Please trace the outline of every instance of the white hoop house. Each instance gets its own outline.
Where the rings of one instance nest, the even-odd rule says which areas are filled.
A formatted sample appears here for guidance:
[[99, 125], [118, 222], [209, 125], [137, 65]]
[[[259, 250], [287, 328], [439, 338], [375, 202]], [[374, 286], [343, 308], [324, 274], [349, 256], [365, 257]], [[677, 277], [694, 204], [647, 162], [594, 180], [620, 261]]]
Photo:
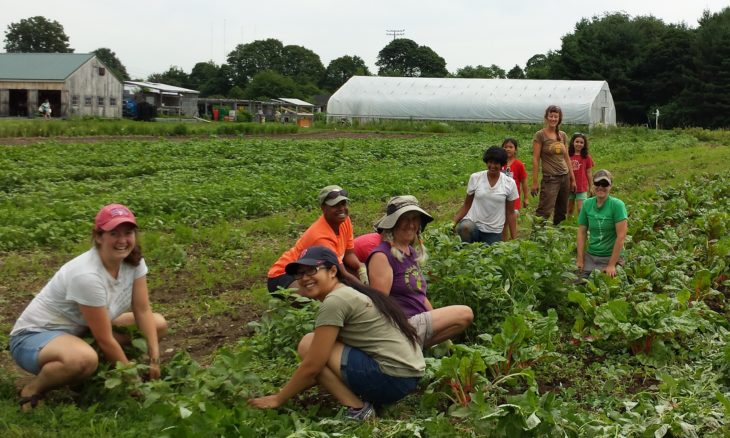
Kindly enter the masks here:
[[442, 120], [529, 123], [542, 123], [545, 109], [550, 105], [559, 105], [564, 113], [563, 123], [593, 125], [616, 125], [615, 107], [607, 81], [492, 79], [432, 78], [354, 76], [332, 95], [327, 106], [328, 120], [352, 119], [364, 122], [386, 119]]

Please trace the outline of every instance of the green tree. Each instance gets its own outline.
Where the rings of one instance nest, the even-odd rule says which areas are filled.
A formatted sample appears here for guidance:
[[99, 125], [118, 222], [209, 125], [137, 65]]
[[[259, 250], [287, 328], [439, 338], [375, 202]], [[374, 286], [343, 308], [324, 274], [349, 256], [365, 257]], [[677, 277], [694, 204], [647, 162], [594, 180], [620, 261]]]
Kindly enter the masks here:
[[180, 87], [182, 87], [189, 82], [189, 77], [180, 67], [176, 66], [171, 66], [166, 72], [162, 73], [157, 73], [153, 74], [148, 77], [147, 81], [151, 82], [160, 83]]
[[560, 77], [555, 73], [556, 65], [560, 58], [560, 52], [548, 51], [548, 54], [537, 54], [528, 59], [524, 72], [526, 79], [559, 79]]
[[272, 98], [289, 97], [301, 98], [298, 86], [293, 79], [282, 75], [272, 70], [265, 70], [256, 74], [251, 80], [248, 86], [245, 90], [245, 94], [248, 99], [264, 100]]
[[326, 69], [325, 76], [321, 84], [326, 89], [333, 92], [343, 85], [348, 80], [354, 75], [363, 76], [370, 76], [371, 74], [363, 59], [358, 56], [352, 56], [346, 55], [332, 60], [328, 65]]
[[5, 50], [9, 53], [73, 53], [74, 49], [69, 47], [69, 37], [65, 34], [63, 26], [55, 20], [49, 20], [42, 16], [34, 16], [9, 25], [5, 34]]
[[[188, 77], [188, 88], [194, 89], [202, 92], [202, 88], [205, 83], [215, 78], [219, 73], [220, 68], [212, 61], [208, 61], [206, 62], [200, 62], [196, 63]], [[225, 89], [231, 88], [229, 86]]]
[[457, 70], [456, 77], [461, 78], [505, 78], [506, 74], [504, 70], [493, 63], [490, 67], [479, 65], [475, 67], [469, 65]]
[[232, 69], [235, 84], [245, 88], [256, 74], [265, 70], [272, 70], [278, 72], [282, 72], [284, 47], [280, 40], [270, 38], [265, 40], [257, 40], [250, 43], [237, 45], [235, 49], [229, 53], [227, 60]]
[[130, 77], [127, 72], [126, 67], [122, 63], [117, 57], [115, 53], [108, 48], [100, 48], [93, 51], [97, 58], [103, 62], [115, 75], [123, 80], [130, 80]]
[[515, 65], [507, 74], [506, 77], [510, 79], [525, 79], [525, 74], [523, 70], [519, 65]]
[[312, 83], [315, 84], [320, 82], [323, 77], [325, 72], [325, 68], [321, 61], [320, 57], [314, 52], [304, 47], [296, 45], [286, 45], [282, 51], [282, 61], [280, 73], [285, 76], [290, 77], [300, 84]]
[[387, 76], [426, 77], [446, 77], [448, 73], [445, 60], [430, 48], [426, 46], [420, 46], [413, 40], [402, 38], [398, 38], [393, 40], [379, 52], [376, 64], [379, 68], [378, 75]]

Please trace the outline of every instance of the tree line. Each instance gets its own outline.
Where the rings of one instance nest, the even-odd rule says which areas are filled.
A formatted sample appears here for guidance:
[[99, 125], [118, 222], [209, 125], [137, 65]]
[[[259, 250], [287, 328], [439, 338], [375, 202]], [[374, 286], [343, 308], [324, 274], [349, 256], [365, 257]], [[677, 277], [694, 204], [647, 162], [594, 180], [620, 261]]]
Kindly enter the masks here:
[[[662, 127], [693, 126], [720, 128], [730, 125], [730, 6], [716, 13], [705, 11], [694, 28], [681, 24], [668, 24], [652, 16], [633, 16], [618, 12], [581, 19], [570, 33], [562, 36], [561, 49], [531, 56], [523, 67], [516, 65], [507, 71], [496, 65], [468, 65], [453, 72], [447, 71], [445, 59], [429, 47], [406, 38], [393, 39], [378, 54], [376, 64], [380, 76], [486, 78], [601, 80], [608, 81], [615, 103], [619, 122], [627, 124], [652, 124], [655, 110], [660, 111]], [[299, 45], [285, 45], [277, 39], [271, 38], [238, 45], [228, 54], [226, 63], [218, 65], [211, 61], [198, 62], [189, 73], [173, 65], [167, 71], [150, 75], [147, 80], [199, 90], [202, 96], [259, 99], [285, 96], [309, 99], [316, 95], [334, 92], [352, 76], [372, 74], [361, 57], [354, 55], [345, 55], [332, 60], [326, 67], [314, 51]], [[9, 25], [5, 34], [6, 52], [72, 52], [62, 25], [38, 15]], [[110, 48], [99, 48], [93, 52], [122, 79], [130, 79], [125, 67]]]

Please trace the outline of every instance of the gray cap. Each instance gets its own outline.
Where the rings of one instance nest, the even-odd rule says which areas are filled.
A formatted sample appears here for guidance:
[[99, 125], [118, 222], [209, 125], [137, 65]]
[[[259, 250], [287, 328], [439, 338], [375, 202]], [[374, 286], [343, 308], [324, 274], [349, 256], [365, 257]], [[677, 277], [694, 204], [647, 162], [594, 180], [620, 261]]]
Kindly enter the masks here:
[[424, 211], [420, 206], [416, 197], [409, 195], [392, 197], [388, 202], [386, 209], [386, 214], [374, 224], [377, 231], [380, 231], [394, 228], [400, 216], [409, 211], [417, 211], [421, 213], [422, 223], [421, 229], [423, 230], [428, 222], [433, 221], [433, 217]]
[[319, 203], [320, 205], [325, 204], [332, 206], [336, 205], [344, 200], [349, 202], [348, 192], [337, 185], [330, 185], [321, 189], [318, 196]]
[[603, 180], [607, 181], [611, 186], [612, 184], [612, 176], [611, 174], [608, 170], [602, 169], [597, 171], [597, 172], [593, 174], [593, 182], [597, 182]]

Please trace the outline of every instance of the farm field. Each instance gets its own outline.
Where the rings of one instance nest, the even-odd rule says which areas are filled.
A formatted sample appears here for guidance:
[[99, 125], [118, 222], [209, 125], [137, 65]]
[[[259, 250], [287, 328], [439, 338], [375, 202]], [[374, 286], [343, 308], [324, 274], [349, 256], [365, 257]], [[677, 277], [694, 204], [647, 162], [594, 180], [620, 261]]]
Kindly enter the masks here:
[[[0, 344], [6, 346], [10, 329], [25, 305], [63, 263], [88, 248], [91, 220], [100, 206], [114, 201], [128, 204], [139, 217], [153, 307], [167, 317], [172, 331], [162, 342], [163, 380], [142, 383], [133, 377], [143, 369], [103, 369], [87, 384], [50, 393], [45, 405], [26, 415], [16, 408], [16, 386], [28, 376], [13, 365], [6, 348], [0, 351], [0, 436], [658, 436], [728, 436], [730, 425], [730, 340], [727, 303], [730, 298], [730, 132], [698, 130], [651, 131], [634, 127], [591, 132], [590, 150], [597, 167], [612, 170], [616, 186], [611, 193], [625, 201], [630, 216], [625, 269], [615, 280], [597, 274], [584, 285], [574, 282], [575, 219], [557, 228], [536, 224], [530, 210], [519, 219], [520, 239], [490, 247], [460, 245], [450, 231], [450, 219], [462, 202], [469, 173], [482, 169], [481, 152], [508, 135], [520, 140], [520, 156], [530, 171], [530, 139], [537, 126], [486, 125], [476, 133], [330, 134], [320, 137], [257, 137], [156, 139], [128, 137], [18, 143], [0, 137]], [[269, 266], [319, 214], [315, 198], [320, 187], [338, 183], [352, 193], [350, 212], [357, 234], [368, 232], [391, 195], [414, 194], [437, 220], [427, 228], [429, 296], [434, 305], [468, 304], [476, 311], [474, 324], [461, 340], [429, 350], [428, 369], [417, 393], [386, 409], [377, 420], [363, 424], [345, 421], [333, 398], [312, 389], [277, 411], [257, 411], [246, 406], [245, 399], [277, 390], [296, 368], [296, 343], [312, 326], [315, 303], [303, 302], [299, 309], [268, 299], [264, 280]]]

